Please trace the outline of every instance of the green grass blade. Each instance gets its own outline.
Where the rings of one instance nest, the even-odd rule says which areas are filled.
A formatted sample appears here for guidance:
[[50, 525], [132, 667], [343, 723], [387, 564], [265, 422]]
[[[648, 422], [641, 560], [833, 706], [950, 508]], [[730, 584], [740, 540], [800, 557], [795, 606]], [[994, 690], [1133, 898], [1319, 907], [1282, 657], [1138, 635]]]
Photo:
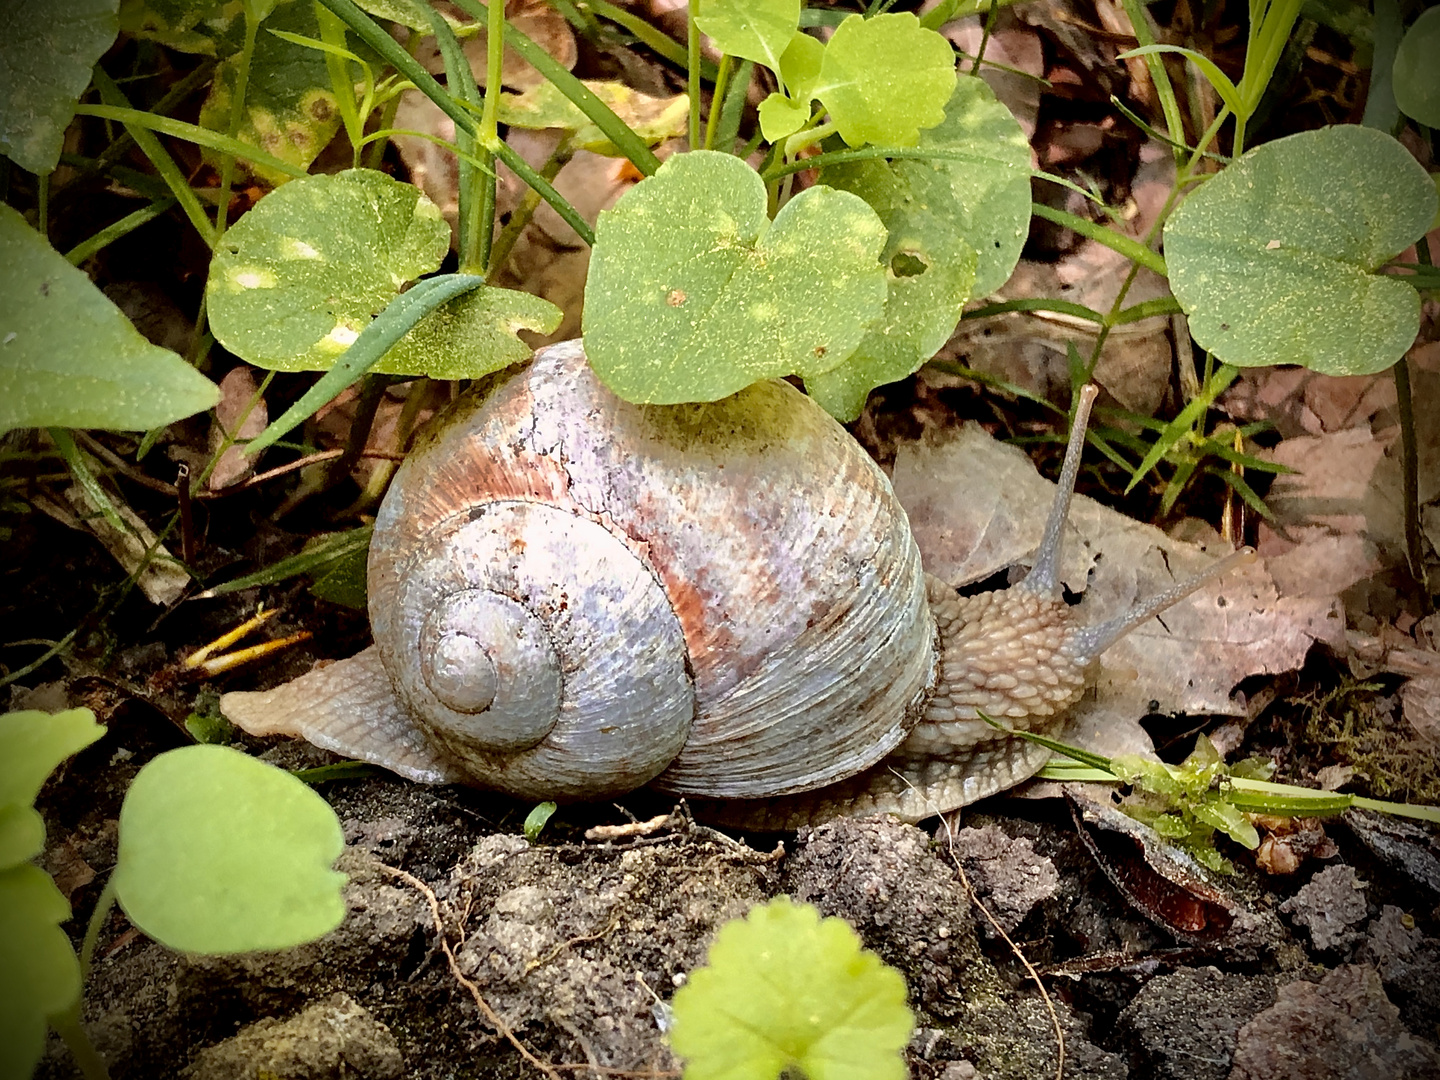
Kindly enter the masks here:
[[81, 104], [76, 107], [76, 114], [118, 121], [126, 125], [127, 129], [134, 126], [200, 145], [207, 148], [280, 171], [294, 178], [300, 178], [308, 175], [304, 169], [268, 154], [249, 144], [205, 128], [140, 110], [110, 105]]
[[450, 300], [483, 284], [483, 278], [473, 275], [453, 274], [427, 279], [398, 297], [368, 325], [340, 358], [297, 402], [246, 446], [247, 454], [255, 455], [273, 444], [337, 396], [381, 359], [385, 353], [425, 316]]

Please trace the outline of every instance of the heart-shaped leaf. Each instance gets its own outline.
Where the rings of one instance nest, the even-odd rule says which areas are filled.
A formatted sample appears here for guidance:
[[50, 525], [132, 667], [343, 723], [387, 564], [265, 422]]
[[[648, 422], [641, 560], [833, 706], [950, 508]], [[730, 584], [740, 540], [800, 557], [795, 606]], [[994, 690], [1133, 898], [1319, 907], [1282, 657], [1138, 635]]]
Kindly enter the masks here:
[[120, 813], [118, 858], [113, 880], [117, 897], [129, 917], [145, 932], [173, 949], [218, 954], [289, 947], [327, 933], [343, 920], [344, 906], [340, 891], [346, 876], [330, 868], [345, 846], [335, 811], [309, 787], [284, 771], [226, 746], [194, 745], [160, 754], [141, 770], [128, 791]]
[[921, 130], [935, 126], [945, 118], [945, 107], [956, 86], [954, 53], [948, 41], [937, 32], [924, 28], [912, 13], [892, 13], [866, 19], [854, 14], [839, 24], [825, 49], [815, 94], [824, 104], [844, 141], [852, 147], [870, 143], [895, 146], [914, 146]]
[[87, 276], [58, 253], [12, 209], [0, 204], [0, 433], [16, 427], [51, 426], [140, 429], [158, 427], [215, 405], [220, 390], [172, 351], [151, 344]]
[[58, 8], [46, 3], [5, 3], [0, 24], [0, 153], [27, 171], [44, 174], [56, 168], [66, 128], [73, 117], [76, 102], [90, 82], [92, 67], [116, 40], [118, 0], [71, 0]]
[[[450, 233], [437, 208], [414, 188], [370, 169], [297, 179], [270, 193], [228, 230], [211, 264], [207, 293], [210, 322], [217, 339], [234, 353], [261, 367], [284, 371], [327, 370], [407, 284], [439, 267], [450, 245]], [[561, 314], [545, 300], [509, 290], [482, 287], [452, 301], [426, 317], [371, 369], [391, 374], [426, 374], [444, 378], [478, 377], [528, 357], [530, 350], [514, 335], [519, 328], [547, 333], [556, 328]]]
[[822, 181], [861, 196], [877, 211], [890, 233], [883, 260], [891, 267], [885, 314], [848, 360], [833, 370], [806, 381], [806, 389], [837, 419], [854, 420], [872, 388], [907, 376], [931, 357], [953, 332], [967, 299], [1000, 288], [1013, 270], [1027, 234], [1030, 212], [1029, 149], [1018, 123], [983, 81], [968, 76], [959, 80], [942, 124], [920, 134], [919, 146], [973, 155], [971, 160], [908, 160], [851, 162], [824, 170]]
[[697, 27], [711, 38], [722, 52], [766, 65], [773, 71], [779, 71], [781, 57], [795, 32], [799, 22], [800, 0], [706, 0], [695, 20]]
[[1426, 172], [1393, 137], [1369, 128], [1347, 125], [1301, 133], [1255, 148], [1193, 193], [1175, 213], [1165, 227], [1165, 253], [1173, 293], [1189, 317], [1193, 338], [1223, 361], [1241, 367], [1291, 363], [1332, 375], [1368, 374], [1392, 366], [1412, 343], [1421, 318], [1418, 293], [1404, 281], [1375, 272], [1380, 265], [1423, 235], [1436, 212], [1436, 189]]
[[652, 177], [636, 185], [600, 217], [585, 298], [584, 326], [587, 354], [600, 379], [626, 401], [662, 403], [717, 400], [761, 379], [795, 373], [808, 376], [834, 367], [855, 350], [869, 325], [880, 315], [886, 295], [885, 274], [878, 257], [886, 238], [883, 223], [859, 197], [822, 186], [806, 189], [782, 208], [773, 223], [766, 220], [766, 188], [755, 171], [731, 154], [697, 151], [673, 157]]

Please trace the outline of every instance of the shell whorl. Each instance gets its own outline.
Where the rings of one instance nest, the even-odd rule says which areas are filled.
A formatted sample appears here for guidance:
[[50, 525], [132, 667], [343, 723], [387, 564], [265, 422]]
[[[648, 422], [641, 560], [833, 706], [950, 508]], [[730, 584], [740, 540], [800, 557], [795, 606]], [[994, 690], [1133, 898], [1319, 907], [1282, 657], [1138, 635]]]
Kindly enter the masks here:
[[[369, 569], [371, 619], [381, 656], [407, 704], [441, 749], [485, 785], [528, 795], [589, 795], [632, 788], [650, 779], [664, 791], [724, 798], [755, 798], [818, 788], [869, 767], [898, 745], [918, 720], [937, 676], [935, 633], [917, 547], [883, 474], [839, 425], [787, 383], [762, 383], [720, 402], [688, 406], [634, 406], [615, 399], [591, 374], [578, 341], [542, 349], [529, 368], [500, 385], [461, 401], [404, 463], [378, 516]], [[486, 538], [483, 559], [464, 546], [488, 531], [496, 510], [546, 523], [535, 529], [561, 551], [523, 587], [510, 580], [486, 588], [522, 604], [544, 628], [525, 632], [522, 647], [559, 657], [560, 721], [532, 747], [502, 753], [480, 738], [475, 713], [429, 721], [442, 697], [464, 705], [484, 701], [506, 665], [487, 652], [488, 668], [472, 678], [456, 665], [480, 640], [448, 615], [491, 619], [505, 603], [450, 599], [479, 589], [476, 564], [510, 575], [540, 541], [525, 538], [522, 552]], [[664, 673], [641, 676], [669, 688], [678, 670], [694, 683], [681, 746], [664, 745], [627, 776], [581, 792], [541, 780], [516, 787], [509, 761], [536, 756], [557, 739], [568, 714], [584, 710], [610, 733], [656, 711], [655, 690], [606, 688], [602, 699], [572, 695], [588, 666], [606, 659], [615, 667], [641, 663], [662, 647], [651, 623], [673, 625], [675, 646]], [[627, 622], [637, 617], [584, 561], [604, 547], [606, 567], [632, 560], [631, 585], [654, 591], [667, 620], [646, 600], [641, 630]], [[563, 592], [567, 609], [603, 612], [588, 626], [584, 658], [568, 654], [575, 637], [553, 620]], [[527, 714], [501, 735], [518, 746], [545, 726]], [[411, 640], [430, 642], [430, 666], [398, 664]], [[534, 677], [524, 687], [542, 699], [553, 684]], [[635, 780], [666, 752], [674, 760]]]
[[[663, 771], [683, 745], [693, 717], [693, 688], [685, 666], [682, 634], [663, 590], [640, 559], [601, 525], [537, 502], [499, 501], [482, 504], [439, 525], [413, 550], [382, 610], [371, 609], [377, 644], [402, 700], [414, 715], [425, 717], [429, 736], [451, 757], [464, 762], [476, 781], [528, 796], [581, 798], [631, 790]], [[633, 654], [622, 655], [610, 645], [622, 633], [636, 645]], [[622, 714], [615, 703], [644, 699], [648, 708]]]

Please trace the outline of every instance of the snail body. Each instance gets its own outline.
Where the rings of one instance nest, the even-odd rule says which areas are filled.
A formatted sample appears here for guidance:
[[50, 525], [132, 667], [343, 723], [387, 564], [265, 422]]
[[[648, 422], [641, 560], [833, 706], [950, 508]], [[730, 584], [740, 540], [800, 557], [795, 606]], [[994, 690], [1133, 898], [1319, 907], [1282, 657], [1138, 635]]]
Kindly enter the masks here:
[[1047, 754], [984, 723], [981, 712], [1017, 728], [1052, 728], [1083, 692], [1086, 666], [1116, 637], [1199, 584], [1191, 581], [1105, 627], [1078, 626], [1056, 580], [1059, 540], [1084, 436], [1081, 415], [1044, 544], [1029, 577], [1007, 591], [967, 597], [924, 573], [906, 517], [879, 468], [840, 426], [793, 386], [771, 380], [709, 405], [643, 406], [619, 401], [593, 377], [578, 340], [542, 349], [527, 368], [463, 395], [402, 464], [377, 517], [367, 570], [374, 647], [268, 692], [224, 694], [221, 710], [253, 734], [290, 733], [421, 781], [462, 781], [528, 798], [584, 799], [621, 794], [644, 785], [704, 801], [731, 801], [786, 822], [885, 808], [915, 818], [982, 797], [1033, 774]]

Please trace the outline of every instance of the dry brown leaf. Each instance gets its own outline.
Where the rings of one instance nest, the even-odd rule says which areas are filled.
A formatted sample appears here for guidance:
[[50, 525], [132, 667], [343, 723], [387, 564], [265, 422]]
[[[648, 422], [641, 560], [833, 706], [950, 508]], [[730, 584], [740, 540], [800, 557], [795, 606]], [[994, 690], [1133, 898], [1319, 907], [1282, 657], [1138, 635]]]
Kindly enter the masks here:
[[[576, 40], [563, 16], [542, 0], [508, 0], [505, 6], [507, 21], [537, 44], [567, 69], [574, 68], [578, 54]], [[502, 80], [505, 86], [523, 90], [544, 83], [544, 77], [508, 46], [503, 53]], [[488, 35], [483, 27], [471, 35], [462, 38], [461, 45], [479, 86], [486, 86]], [[416, 51], [416, 58], [432, 75], [444, 74], [444, 63], [433, 37], [427, 36]], [[472, 20], [452, 4], [439, 0], [434, 5], [440, 12], [467, 26]]]
[[1393, 378], [1388, 372], [1379, 375], [1346, 377], [1325, 376], [1299, 367], [1264, 367], [1243, 370], [1232, 387], [1221, 396], [1219, 403], [1231, 417], [1240, 422], [1269, 421], [1284, 439], [1338, 432], [1349, 428], [1369, 425], [1378, 413], [1394, 411], [1396, 398]]
[[[1092, 694], [1073, 710], [1065, 739], [1104, 753], [1129, 752], [1142, 737], [1133, 725], [1157, 703], [1161, 711], [1245, 715], [1244, 703], [1231, 698], [1232, 688], [1246, 676], [1298, 669], [1314, 641], [1343, 644], [1345, 628], [1334, 596], [1281, 596], [1263, 561], [1227, 576], [1132, 632], [1104, 655]], [[900, 446], [893, 477], [896, 493], [906, 509], [928, 571], [959, 585], [979, 580], [1030, 556], [1038, 544], [1054, 489], [1018, 450], [997, 443], [973, 424], [948, 435]], [[1222, 547], [1181, 542], [1084, 497], [1077, 497], [1071, 511], [1062, 576], [1070, 589], [1084, 592], [1085, 621], [1099, 622], [1208, 565]]]
[[[241, 363], [232, 369], [220, 382], [221, 397], [216, 406], [209, 437], [210, 450], [212, 454], [228, 439], [252, 439], [258, 436], [268, 423], [268, 409], [263, 398], [250, 407], [259, 387], [252, 368]], [[209, 490], [220, 490], [246, 479], [254, 470], [254, 460], [246, 455], [240, 446], [230, 445], [221, 455], [207, 482]]]
[[[1376, 576], [1406, 563], [1399, 433], [1392, 377], [1336, 379], [1294, 369], [1254, 378], [1229, 401], [1245, 418], [1272, 419], [1283, 429], [1317, 429], [1322, 434], [1288, 437], [1266, 456], [1296, 471], [1276, 478], [1266, 499], [1276, 521], [1260, 524], [1258, 549], [1271, 560], [1276, 581], [1287, 594], [1343, 592], [1351, 615], [1388, 619], [1391, 601]], [[1427, 404], [1440, 400], [1440, 343], [1413, 349], [1409, 357], [1419, 457], [1418, 475], [1423, 531], [1434, 525], [1433, 546], [1440, 536], [1440, 411]], [[1334, 429], [1348, 420], [1358, 425]]]

